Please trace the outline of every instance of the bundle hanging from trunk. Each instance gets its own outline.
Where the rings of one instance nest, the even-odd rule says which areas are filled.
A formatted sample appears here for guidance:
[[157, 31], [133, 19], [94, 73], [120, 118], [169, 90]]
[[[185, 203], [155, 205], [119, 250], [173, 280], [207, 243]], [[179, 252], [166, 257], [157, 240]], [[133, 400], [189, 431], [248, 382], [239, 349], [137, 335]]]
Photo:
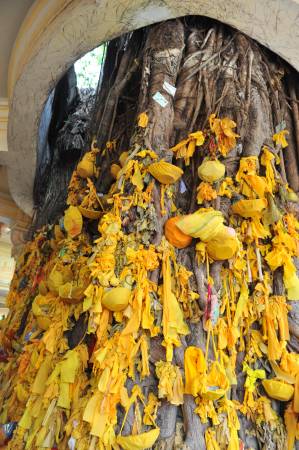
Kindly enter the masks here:
[[49, 200], [44, 208], [50, 223], [38, 230], [19, 258], [7, 302], [11, 313], [1, 324], [0, 339], [1, 426], [8, 449], [112, 449], [117, 450], [166, 449], [294, 449], [298, 425], [299, 403], [299, 310], [299, 280], [297, 276], [298, 238], [298, 105], [295, 74], [287, 65], [242, 34], [207, 19], [190, 17], [164, 22], [135, 32], [110, 42], [89, 125], [90, 146], [76, 166], [69, 182], [63, 216]]

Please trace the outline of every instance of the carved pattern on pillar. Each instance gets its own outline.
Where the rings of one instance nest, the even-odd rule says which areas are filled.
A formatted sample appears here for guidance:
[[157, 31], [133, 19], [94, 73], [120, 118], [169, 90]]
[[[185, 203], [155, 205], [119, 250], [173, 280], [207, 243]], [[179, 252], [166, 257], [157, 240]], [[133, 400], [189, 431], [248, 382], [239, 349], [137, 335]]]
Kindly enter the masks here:
[[9, 196], [5, 194], [0, 192], [0, 221], [3, 221], [9, 225], [11, 229], [12, 255], [15, 259], [20, 252], [25, 242], [25, 237], [31, 223], [31, 218], [18, 208], [14, 202]]
[[12, 223], [11, 230], [11, 237], [12, 249], [11, 254], [14, 259], [18, 259], [17, 258], [20, 254], [21, 253], [25, 243], [26, 243], [26, 238], [30, 224], [31, 223], [27, 223], [20, 221], [16, 221]]
[[0, 98], [0, 152], [7, 152], [8, 149], [7, 144], [7, 134], [8, 114], [8, 100], [3, 98]]

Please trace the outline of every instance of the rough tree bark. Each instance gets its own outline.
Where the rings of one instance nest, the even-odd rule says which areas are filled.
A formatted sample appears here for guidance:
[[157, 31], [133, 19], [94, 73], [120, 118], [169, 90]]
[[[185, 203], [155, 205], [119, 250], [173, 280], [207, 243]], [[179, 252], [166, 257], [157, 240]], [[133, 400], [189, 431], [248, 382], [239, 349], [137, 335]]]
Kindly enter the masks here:
[[[159, 158], [183, 168], [184, 174], [180, 182], [174, 184], [172, 194], [164, 197], [164, 209], [161, 205], [162, 188], [159, 182], [154, 182], [150, 204], [146, 210], [133, 206], [120, 216], [123, 234], [134, 233], [141, 222], [147, 222], [147, 229], [140, 228], [139, 239], [146, 248], [152, 243], [158, 248], [162, 241], [164, 224], [173, 213], [173, 202], [181, 214], [190, 214], [197, 210], [198, 167], [208, 153], [208, 146], [194, 153], [189, 165], [175, 159], [172, 147], [194, 131], [207, 129], [209, 116], [214, 113], [221, 118], [228, 117], [236, 122], [239, 136], [236, 147], [222, 161], [226, 168], [226, 176], [235, 178], [241, 157], [260, 156], [264, 144], [280, 157], [280, 164], [276, 166], [281, 182], [286, 181], [295, 192], [299, 191], [299, 125], [297, 74], [281, 60], [244, 35], [223, 25], [198, 17], [191, 17], [160, 23], [115, 40], [108, 45], [107, 56], [91, 113], [89, 108], [85, 114], [91, 116], [88, 133], [82, 139], [81, 153], [87, 150], [92, 139], [96, 137], [98, 149], [103, 150], [107, 142], [114, 141], [107, 151], [98, 152], [96, 162], [99, 172], [93, 179], [98, 194], [106, 207], [110, 188], [115, 181], [110, 171], [111, 164], [117, 163], [122, 151], [128, 151], [129, 159], [142, 160], [136, 154], [143, 149], [153, 149]], [[198, 406], [192, 395], [185, 394], [183, 405], [172, 404], [165, 399], [160, 401], [156, 421], [161, 433], [153, 448], [158, 450], [183, 449], [197, 450], [206, 448], [205, 432], [211, 424], [211, 418], [205, 424], [194, 410]], [[181, 338], [181, 346], [175, 348], [172, 363], [178, 367], [184, 379], [184, 352], [190, 345], [206, 350], [207, 336], [203, 320], [207, 305], [208, 280], [206, 263], [200, 263], [196, 255], [196, 248], [193, 244], [185, 249], [176, 251], [177, 262], [190, 271], [189, 288], [200, 295], [192, 317], [187, 319], [191, 334]], [[66, 126], [61, 130], [58, 117], [52, 124], [48, 142], [54, 153], [47, 172], [57, 174], [48, 185], [40, 201], [35, 227], [59, 221], [63, 204], [57, 208], [56, 201], [63, 192], [62, 201], [66, 199], [66, 171], [57, 162], [60, 138], [68, 133]], [[237, 408], [240, 423], [239, 436], [241, 449], [286, 449], [286, 431], [282, 420], [274, 422], [255, 422], [252, 415]], [[161, 336], [149, 338], [150, 375], [145, 379], [128, 380], [126, 386], [129, 393], [135, 383], [140, 384], [146, 399], [149, 392], [157, 393], [158, 383], [155, 373], [155, 363], [166, 358]], [[237, 342], [236, 369], [237, 384], [228, 391], [228, 399], [242, 403], [244, 399], [244, 386], [246, 374], [243, 370], [243, 360], [250, 348], [248, 333], [244, 346]], [[85, 336], [89, 313], [78, 310], [68, 327], [67, 336], [70, 348], [91, 338]], [[229, 261], [217, 261], [210, 264], [210, 275], [213, 279], [212, 294], [218, 297], [221, 305], [224, 291], [222, 273], [230, 268]], [[294, 302], [288, 318], [291, 336], [287, 347], [296, 353], [299, 348], [299, 303]], [[30, 291], [18, 320], [10, 317], [6, 325], [7, 331], [19, 325], [18, 336], [24, 332], [35, 292]], [[213, 427], [218, 445], [208, 449], [230, 448], [229, 426], [219, 411], [220, 424]], [[228, 222], [231, 215], [231, 199], [225, 196], [218, 196], [210, 201], [206, 200], [203, 206], [220, 210]], [[272, 136], [284, 120], [289, 131], [288, 145], [283, 152], [273, 146]], [[125, 419], [123, 434], [128, 435], [135, 431], [140, 409], [132, 405]], [[274, 200], [280, 208], [298, 215], [298, 206], [277, 194]], [[273, 293], [277, 296], [286, 295], [279, 268], [274, 277]], [[274, 374], [264, 354], [254, 365], [254, 369], [265, 368], [267, 376]], [[272, 408], [283, 419], [285, 404], [272, 399]], [[136, 126], [136, 118], [144, 111], [149, 118], [146, 128]], [[162, 276], [160, 267], [149, 274], [152, 283], [161, 284]], [[92, 238], [99, 236], [96, 226], [91, 222], [85, 227]], [[134, 186], [127, 181], [122, 195], [129, 196], [134, 192]], [[124, 416], [123, 407], [119, 407], [116, 429], [118, 432]], [[16, 349], [6, 349], [12, 362], [18, 355]], [[157, 92], [163, 95], [165, 103], [161, 105], [154, 97]], [[165, 83], [176, 88], [175, 95], [165, 88]], [[23, 448], [13, 438], [10, 448]], [[63, 438], [58, 448], [67, 448], [67, 440]], [[207, 353], [213, 360], [213, 350], [211, 342]], [[77, 162], [78, 154], [74, 155], [70, 168]], [[250, 285], [250, 293], [253, 293], [256, 282]], [[62, 190], [58, 188], [57, 180], [62, 181]], [[227, 355], [233, 357], [231, 349], [227, 348]], [[259, 329], [256, 321], [251, 329]], [[53, 186], [57, 192], [51, 197]], [[261, 384], [258, 392], [264, 393]]]

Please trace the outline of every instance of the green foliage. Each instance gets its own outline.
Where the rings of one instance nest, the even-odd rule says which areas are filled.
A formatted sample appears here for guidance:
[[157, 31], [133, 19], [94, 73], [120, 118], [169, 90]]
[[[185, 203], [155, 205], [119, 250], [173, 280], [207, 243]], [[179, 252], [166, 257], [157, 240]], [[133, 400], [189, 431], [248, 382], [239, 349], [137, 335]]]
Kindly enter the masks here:
[[106, 45], [104, 44], [98, 47], [87, 53], [75, 63], [75, 72], [76, 70], [78, 89], [86, 88], [91, 88], [96, 89], [97, 84], [102, 64], [103, 64], [106, 52]]

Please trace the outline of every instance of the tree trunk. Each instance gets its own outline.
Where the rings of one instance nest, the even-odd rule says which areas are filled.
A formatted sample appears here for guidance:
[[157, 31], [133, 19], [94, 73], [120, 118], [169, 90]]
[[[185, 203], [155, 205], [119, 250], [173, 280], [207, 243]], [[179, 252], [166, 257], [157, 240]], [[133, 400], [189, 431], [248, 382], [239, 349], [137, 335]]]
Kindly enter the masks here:
[[[110, 42], [92, 110], [81, 102], [74, 113], [72, 95], [66, 108], [69, 119], [65, 120], [57, 102], [59, 89], [72, 89], [71, 76], [57, 87], [47, 145], [51, 155], [47, 168], [37, 172], [36, 187], [43, 185], [42, 195], [37, 196], [36, 232], [18, 262], [8, 298], [10, 312], [0, 331], [1, 424], [18, 422], [7, 448], [143, 449], [292, 449], [295, 444], [295, 431], [299, 410], [299, 363], [296, 354], [299, 347], [299, 312], [296, 300], [299, 290], [296, 276], [298, 239], [297, 231], [299, 176], [299, 117], [296, 84], [297, 74], [277, 57], [237, 31], [199, 16], [162, 22]], [[91, 150], [85, 154], [71, 178], [67, 194], [65, 187], [80, 155], [86, 151], [88, 138]], [[160, 160], [176, 166], [155, 165]], [[274, 391], [268, 381], [276, 376]], [[278, 386], [290, 395], [277, 394]], [[285, 146], [285, 127], [289, 132]], [[176, 224], [168, 219], [178, 216]]]

